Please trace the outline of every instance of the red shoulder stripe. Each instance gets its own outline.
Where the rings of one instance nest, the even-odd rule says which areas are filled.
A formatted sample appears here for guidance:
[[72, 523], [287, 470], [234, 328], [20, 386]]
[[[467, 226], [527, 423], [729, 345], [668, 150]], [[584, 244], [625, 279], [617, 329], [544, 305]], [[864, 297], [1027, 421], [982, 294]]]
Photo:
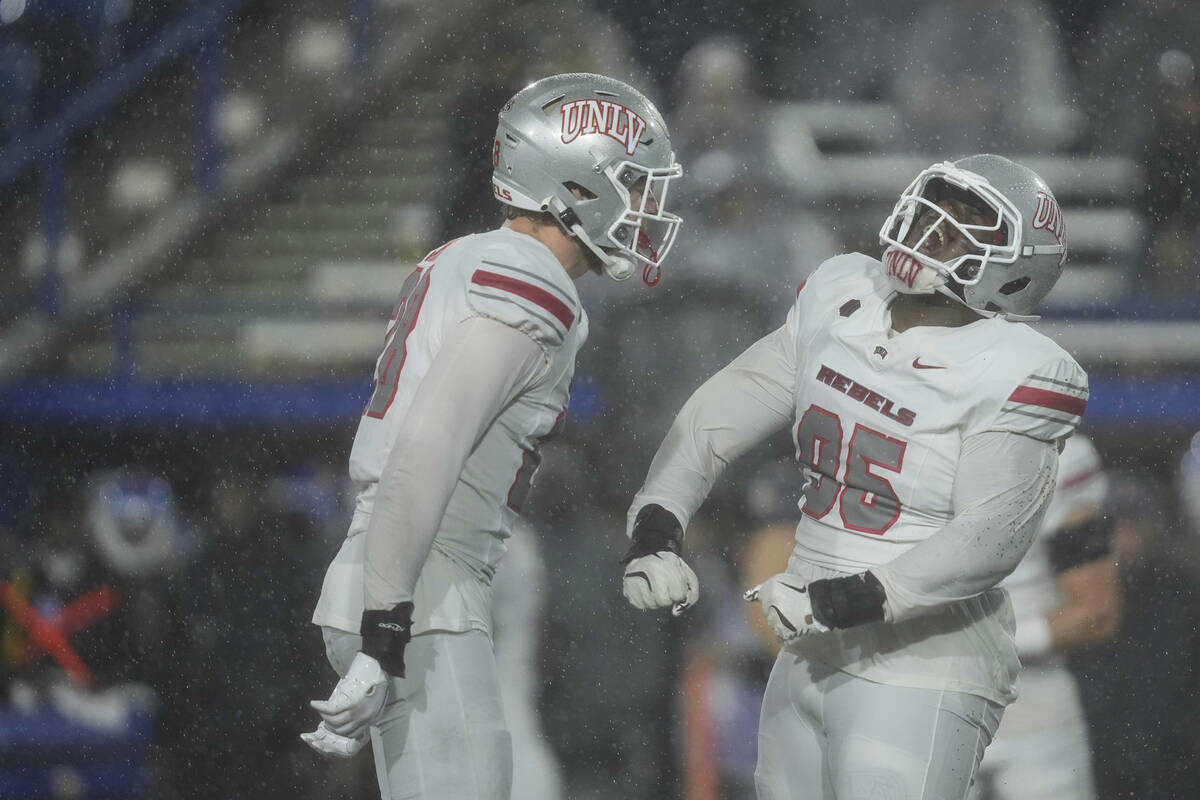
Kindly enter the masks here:
[[477, 269], [470, 280], [474, 284], [503, 290], [521, 297], [543, 308], [569, 329], [573, 323], [575, 317], [569, 307], [551, 293], [531, 284], [512, 277], [483, 270]]
[[796, 292], [797, 297], [805, 286], [807, 282], [807, 278], [806, 278], [800, 282], [798, 286]]
[[1034, 405], [1078, 416], [1082, 416], [1086, 407], [1086, 399], [1072, 396], [1049, 390], [1026, 386], [1018, 386], [1007, 400], [1013, 402]]

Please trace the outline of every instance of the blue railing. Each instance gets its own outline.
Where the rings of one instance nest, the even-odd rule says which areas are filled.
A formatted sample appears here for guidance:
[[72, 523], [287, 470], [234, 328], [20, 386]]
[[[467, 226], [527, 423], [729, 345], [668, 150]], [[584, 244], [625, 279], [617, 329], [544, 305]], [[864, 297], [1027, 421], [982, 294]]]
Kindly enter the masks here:
[[[61, 310], [61, 279], [59, 252], [67, 231], [68, 147], [72, 140], [92, 127], [119, 104], [145, 87], [147, 80], [183, 57], [193, 57], [197, 76], [194, 182], [199, 200], [206, 205], [220, 201], [223, 156], [215, 132], [215, 115], [226, 81], [230, 57], [227, 36], [228, 23], [255, 0], [215, 0], [194, 13], [168, 25], [132, 58], [114, 67], [65, 104], [51, 119], [34, 128], [14, 135], [10, 144], [0, 152], [0, 197], [15, 190], [30, 172], [39, 173], [38, 223], [46, 246], [38, 292], [38, 307], [49, 319], [57, 318]], [[354, 66], [360, 77], [368, 69], [371, 50], [373, 0], [345, 0], [354, 49]]]

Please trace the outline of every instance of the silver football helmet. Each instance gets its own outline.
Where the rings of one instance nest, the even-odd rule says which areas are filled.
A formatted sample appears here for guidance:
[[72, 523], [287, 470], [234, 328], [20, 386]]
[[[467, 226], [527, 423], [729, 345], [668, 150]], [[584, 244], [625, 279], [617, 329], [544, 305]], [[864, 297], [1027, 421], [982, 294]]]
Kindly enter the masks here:
[[[936, 164], [921, 172], [902, 194], [881, 229], [879, 241], [886, 246], [882, 267], [894, 288], [905, 293], [941, 293], [960, 301], [984, 316], [1000, 316], [1019, 321], [1038, 319], [1029, 315], [1053, 287], [1062, 272], [1068, 249], [1063, 215], [1049, 187], [1034, 171], [1001, 156], [985, 154]], [[954, 227], [972, 246], [971, 251], [944, 263], [918, 251], [943, 221]], [[968, 203], [992, 209], [994, 216], [985, 224], [965, 224], [937, 205], [941, 198], [955, 195], [969, 198]], [[921, 210], [930, 209], [938, 215], [915, 243], [904, 244]]]
[[[675, 161], [666, 125], [656, 107], [637, 90], [615, 79], [588, 73], [572, 73], [543, 78], [520, 91], [501, 109], [493, 154], [493, 189], [497, 200], [520, 209], [551, 212], [562, 226], [598, 258], [605, 273], [616, 280], [625, 280], [641, 265], [649, 284], [651, 271], [655, 280], [675, 238], [681, 218], [666, 211], [669, 183], [682, 173]], [[631, 209], [631, 196], [640, 191], [640, 200]]]

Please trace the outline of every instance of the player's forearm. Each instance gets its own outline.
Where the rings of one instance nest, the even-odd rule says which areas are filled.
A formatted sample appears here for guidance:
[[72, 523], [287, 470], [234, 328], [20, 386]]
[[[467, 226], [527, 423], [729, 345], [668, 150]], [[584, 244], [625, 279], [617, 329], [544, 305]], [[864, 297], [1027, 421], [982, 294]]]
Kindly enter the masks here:
[[951, 522], [944, 528], [889, 563], [872, 569], [887, 593], [886, 618], [899, 621], [938, 606], [980, 594], [1010, 574], [1030, 547], [1053, 491], [1057, 464], [1056, 446], [1012, 433], [988, 432], [965, 441], [954, 492], [954, 506], [960, 510]]
[[367, 535], [364, 572], [366, 610], [387, 609], [411, 600], [417, 580], [470, 452], [498, 413], [534, 377], [545, 361], [541, 350], [526, 335], [494, 320], [475, 318], [460, 323], [446, 339], [404, 419], [380, 479]]
[[392, 453], [402, 454], [381, 476], [367, 536], [364, 569], [365, 609], [390, 609], [403, 602], [411, 602], [418, 575], [428, 557], [435, 536], [469, 450], [462, 447], [461, 439], [453, 443], [426, 435], [398, 439]]
[[629, 514], [630, 530], [641, 506], [656, 502], [675, 515], [685, 528], [727, 465], [770, 434], [787, 426], [793, 416], [792, 385], [794, 374], [786, 344], [787, 328], [782, 328], [757, 343], [702, 385], [682, 408], [653, 459], [645, 483], [634, 499]]
[[1047, 616], [1050, 651], [1065, 652], [1105, 642], [1115, 634], [1120, 616], [1120, 594], [1117, 567], [1111, 558], [1106, 557], [1074, 568], [1060, 576], [1060, 583], [1067, 602]]

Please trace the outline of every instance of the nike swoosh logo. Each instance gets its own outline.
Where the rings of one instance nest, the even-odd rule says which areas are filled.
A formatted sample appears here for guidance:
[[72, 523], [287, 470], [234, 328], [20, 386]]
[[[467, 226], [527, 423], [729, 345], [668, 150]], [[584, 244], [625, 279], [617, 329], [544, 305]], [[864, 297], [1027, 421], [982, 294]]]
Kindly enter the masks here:
[[948, 369], [944, 366], [923, 364], [920, 361], [919, 356], [912, 361], [912, 366], [917, 369]]

